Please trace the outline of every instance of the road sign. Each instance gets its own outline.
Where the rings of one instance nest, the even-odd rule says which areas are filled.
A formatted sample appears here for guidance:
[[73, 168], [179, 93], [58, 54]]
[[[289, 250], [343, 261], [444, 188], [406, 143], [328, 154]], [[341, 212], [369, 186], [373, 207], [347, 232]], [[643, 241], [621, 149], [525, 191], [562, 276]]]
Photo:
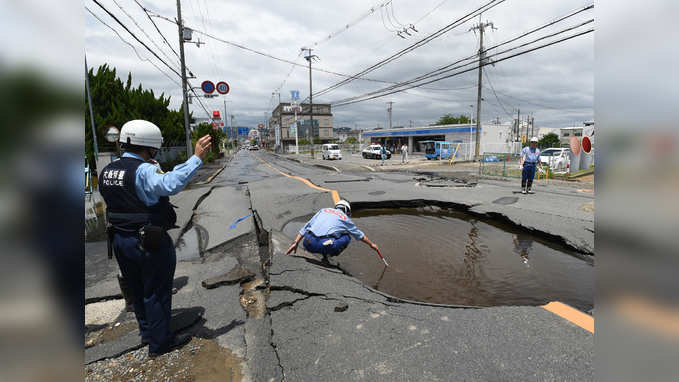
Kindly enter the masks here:
[[297, 90], [292, 90], [291, 93], [291, 99], [294, 100], [298, 100], [299, 98], [299, 91]]
[[246, 128], [241, 128], [239, 127], [237, 132], [239, 136], [247, 136], [249, 132], [249, 128], [245, 127]]
[[290, 125], [290, 132], [291, 134], [295, 134], [296, 132], [296, 126], [294, 123]]
[[590, 154], [591, 152], [592, 146], [590, 138], [587, 136], [583, 136], [582, 139], [582, 149], [586, 154]]
[[230, 88], [228, 84], [226, 82], [222, 81], [221, 81], [216, 84], [216, 88], [217, 92], [224, 95], [229, 93]]
[[215, 90], [215, 86], [213, 82], [208, 80], [201, 82], [201, 88], [205, 93], [210, 94], [214, 92]]

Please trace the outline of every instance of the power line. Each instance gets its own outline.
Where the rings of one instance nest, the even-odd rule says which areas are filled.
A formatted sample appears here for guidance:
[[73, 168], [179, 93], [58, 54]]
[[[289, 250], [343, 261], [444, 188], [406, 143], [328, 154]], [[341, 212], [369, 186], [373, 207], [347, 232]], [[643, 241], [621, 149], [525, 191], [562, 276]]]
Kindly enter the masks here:
[[356, 25], [367, 18], [373, 14], [378, 7], [382, 7], [386, 2], [382, 2], [373, 6], [366, 12], [357, 18], [352, 21], [348, 23], [343, 27], [331, 33], [324, 38], [311, 44], [308, 44], [308, 46], [313, 45], [314, 47], [327, 41], [331, 39], [344, 32], [350, 28]]
[[474, 17], [502, 3], [507, 0], [491, 0], [491, 1], [457, 19], [444, 27], [403, 49], [387, 58], [382, 60], [377, 63], [346, 79], [332, 85], [316, 93], [316, 96], [322, 95], [348, 83], [389, 63], [414, 50], [422, 46], [439, 37], [458, 26], [470, 20]]
[[144, 7], [138, 0], [134, 0], [137, 5], [144, 11], [147, 17], [163, 40], [168, 47], [170, 48], [177, 58], [179, 58], [179, 55], [173, 47], [168, 41], [160, 30], [150, 14], [151, 11]]
[[[454, 73], [418, 84], [412, 85], [406, 88], [375, 95], [371, 97], [363, 98], [360, 96], [353, 100], [342, 100], [331, 104], [336, 107], [365, 101], [404, 91], [410, 89], [415, 88], [459, 75], [477, 69], [477, 67], [472, 67]], [[493, 62], [496, 63], [541, 49], [562, 42], [593, 32], [593, 28], [547, 43], [540, 45], [536, 47], [530, 48], [508, 56], [500, 58]], [[481, 63], [481, 66], [487, 66], [491, 62]], [[472, 62], [471, 64], [478, 63], [478, 59], [476, 62]]]
[[112, 0], [117, 7], [132, 21], [135, 25], [151, 42], [168, 60], [168, 61], [172, 61], [174, 59], [168, 55], [149, 35], [137, 22], [135, 18], [134, 18], [121, 6], [117, 0]]
[[437, 4], [434, 8], [419, 18], [414, 24], [417, 25], [423, 20], [428, 17], [440, 7], [449, 0], [442, 0], [441, 2]]
[[151, 49], [132, 32], [131, 32], [127, 26], [123, 23], [113, 14], [97, 0], [91, 0], [103, 10], [121, 26], [136, 40], [150, 52], [160, 61], [171, 70], [178, 76], [181, 77], [181, 75], [176, 70], [160, 57], [159, 57], [157, 53]]
[[[437, 69], [400, 83], [396, 85], [385, 88], [367, 94], [374, 94], [403, 86], [442, 74], [474, 63], [478, 63], [478, 59], [465, 64], [457, 65], [463, 62], [475, 59], [478, 55], [474, 54]], [[494, 49], [541, 30], [548, 26], [574, 16], [584, 10], [592, 8], [589, 6], [570, 14], [536, 28], [535, 28], [516, 37], [497, 44], [484, 50], [481, 54], [484, 54], [490, 50]], [[593, 22], [593, 18], [580, 24], [573, 26], [552, 34], [544, 36], [524, 44], [493, 54], [495, 55], [507, 52], [565, 32]]]
[[[437, 69], [421, 75], [409, 80], [401, 82], [395, 85], [367, 93], [360, 96], [351, 97], [335, 102], [344, 102], [352, 99], [387, 91], [401, 87], [430, 78], [461, 68], [478, 63], [477, 55], [472, 55], [465, 58], [461, 59]], [[536, 42], [573, 30], [590, 23], [593, 22], [593, 18], [589, 20], [554, 33], [540, 37], [536, 39], [496, 53], [485, 58], [488, 58], [509, 52], [535, 43]], [[507, 43], [503, 42], [483, 51], [484, 53], [491, 49], [494, 49]], [[522, 34], [522, 37], [535, 32], [543, 28], [536, 28], [530, 32]], [[507, 41], [514, 41], [517, 39], [515, 38]], [[469, 62], [462, 64], [460, 64], [468, 60]]]
[[505, 108], [503, 104], [500, 100], [493, 86], [488, 74], [488, 71], [483, 71], [489, 84], [492, 91], [495, 97], [503, 111], [511, 118], [513, 117], [513, 114], [509, 113]]
[[115, 29], [105, 22], [100, 18], [91, 10], [85, 5], [85, 9], [94, 17], [101, 23], [113, 31], [117, 36], [120, 40], [132, 48], [135, 53], [140, 60], [151, 63], [155, 68], [169, 79], [174, 83], [179, 86], [181, 86], [181, 84], [164, 71], [152, 61], [150, 59], [141, 56], [134, 45], [124, 39]]

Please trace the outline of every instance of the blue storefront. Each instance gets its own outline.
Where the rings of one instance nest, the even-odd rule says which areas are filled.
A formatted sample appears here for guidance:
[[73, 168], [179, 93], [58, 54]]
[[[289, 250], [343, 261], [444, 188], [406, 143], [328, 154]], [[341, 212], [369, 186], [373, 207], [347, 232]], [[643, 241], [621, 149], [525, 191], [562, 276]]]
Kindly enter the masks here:
[[454, 143], [462, 143], [460, 151], [469, 146], [469, 144], [474, 142], [476, 131], [476, 125], [466, 124], [459, 124], [457, 125], [447, 125], [406, 128], [375, 130], [364, 131], [362, 135], [364, 142], [377, 143], [384, 145], [389, 149], [395, 148], [398, 149], [405, 143], [408, 145], [409, 153], [418, 152], [424, 152], [424, 146], [418, 142], [430, 140], [439, 141], [448, 141]]

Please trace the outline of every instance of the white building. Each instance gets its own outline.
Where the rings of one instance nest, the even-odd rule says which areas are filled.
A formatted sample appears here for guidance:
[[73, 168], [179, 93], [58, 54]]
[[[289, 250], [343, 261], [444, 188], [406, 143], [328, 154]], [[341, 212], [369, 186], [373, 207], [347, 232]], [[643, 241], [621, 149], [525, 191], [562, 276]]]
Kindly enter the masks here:
[[[427, 140], [447, 141], [460, 144], [457, 157], [464, 158], [471, 158], [475, 150], [476, 134], [476, 124], [456, 124], [454, 125], [441, 125], [406, 128], [372, 130], [362, 131], [362, 137], [365, 142], [378, 143], [384, 145], [388, 148], [397, 148], [406, 142], [410, 153], [424, 151], [419, 142]], [[521, 148], [521, 142], [512, 142], [512, 126], [503, 124], [483, 124], [481, 129], [480, 154], [488, 152], [497, 153], [519, 153]]]

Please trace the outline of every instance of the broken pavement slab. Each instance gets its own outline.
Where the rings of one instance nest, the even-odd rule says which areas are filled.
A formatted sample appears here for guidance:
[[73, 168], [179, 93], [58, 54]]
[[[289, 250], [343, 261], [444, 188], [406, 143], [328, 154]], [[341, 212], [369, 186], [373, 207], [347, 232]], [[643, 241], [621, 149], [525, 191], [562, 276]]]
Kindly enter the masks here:
[[254, 225], [252, 216], [245, 218], [237, 223], [232, 229], [231, 226], [239, 219], [249, 215], [253, 212], [249, 208], [250, 202], [245, 189], [240, 189], [233, 187], [214, 187], [210, 193], [200, 204], [196, 210], [193, 219], [194, 225], [198, 225], [204, 229], [199, 234], [207, 236], [200, 239], [206, 242], [205, 250], [208, 251], [218, 246], [244, 235], [254, 231]]
[[207, 289], [211, 289], [216, 288], [223, 285], [232, 285], [240, 282], [244, 282], [252, 280], [255, 276], [254, 272], [244, 267], [239, 264], [238, 263], [235, 267], [225, 274], [207, 279], [202, 281], [201, 285]]
[[[85, 348], [84, 360], [86, 364], [108, 358], [113, 358], [125, 353], [142, 347], [141, 338], [136, 321], [133, 317], [132, 319], [120, 324], [119, 326], [127, 326], [129, 330], [119, 334], [117, 337], [97, 344], [91, 347]], [[203, 309], [173, 309], [173, 314], [170, 323], [170, 330], [173, 332], [178, 332], [191, 326], [200, 320], [203, 314]], [[112, 330], [107, 328], [105, 330]]]

